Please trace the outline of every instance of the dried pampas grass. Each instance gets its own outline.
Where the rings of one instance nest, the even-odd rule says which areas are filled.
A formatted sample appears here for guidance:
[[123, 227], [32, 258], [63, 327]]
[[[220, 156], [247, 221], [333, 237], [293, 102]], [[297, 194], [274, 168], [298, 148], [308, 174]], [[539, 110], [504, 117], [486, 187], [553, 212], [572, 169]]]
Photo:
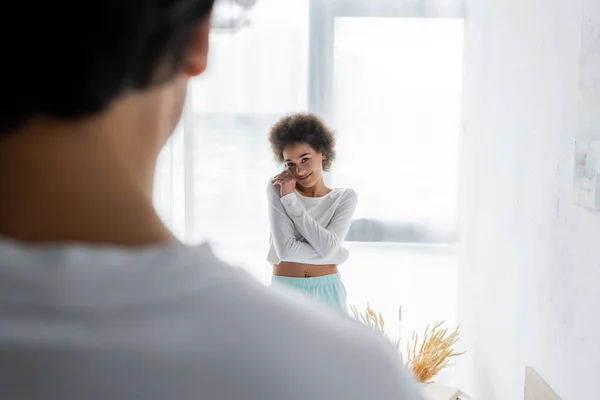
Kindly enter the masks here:
[[449, 365], [452, 358], [464, 354], [465, 352], [458, 353], [453, 350], [459, 338], [459, 327], [450, 333], [447, 328], [442, 328], [444, 321], [435, 323], [431, 331], [427, 325], [419, 346], [419, 335], [414, 331], [411, 342], [407, 346], [407, 365], [413, 372], [418, 381], [424, 383], [430, 383], [437, 374]]
[[[419, 382], [426, 383], [431, 383], [433, 379], [445, 368], [451, 365], [450, 362], [454, 357], [464, 354], [464, 352], [455, 352], [454, 347], [459, 339], [459, 327], [449, 333], [448, 328], [442, 328], [444, 321], [435, 324], [431, 330], [428, 324], [421, 339], [418, 333], [413, 332], [411, 340], [407, 343], [407, 367], [411, 369], [415, 377]], [[385, 331], [385, 321], [382, 314], [375, 311], [367, 304], [365, 311], [361, 312], [352, 304], [350, 308], [355, 318], [374, 329], [389, 339]], [[401, 338], [393, 342], [400, 351], [400, 342]], [[399, 320], [401, 323], [402, 317], [402, 306], [399, 309]]]
[[[350, 308], [355, 318], [361, 321], [365, 324], [371, 327], [380, 333], [384, 336], [389, 339], [385, 331], [385, 320], [380, 312], [375, 312], [368, 303], [364, 312], [358, 311], [357, 307], [353, 305], [350, 305]], [[393, 343], [399, 350], [400, 344], [400, 338]], [[399, 320], [401, 322], [402, 308], [400, 305], [399, 312]]]
[[355, 318], [361, 320], [365, 324], [370, 326], [380, 332], [385, 334], [384, 325], [385, 327], [385, 322], [381, 313], [377, 313], [367, 304], [366, 308], [364, 313], [357, 310], [356, 306], [350, 304], [350, 308], [353, 313]]

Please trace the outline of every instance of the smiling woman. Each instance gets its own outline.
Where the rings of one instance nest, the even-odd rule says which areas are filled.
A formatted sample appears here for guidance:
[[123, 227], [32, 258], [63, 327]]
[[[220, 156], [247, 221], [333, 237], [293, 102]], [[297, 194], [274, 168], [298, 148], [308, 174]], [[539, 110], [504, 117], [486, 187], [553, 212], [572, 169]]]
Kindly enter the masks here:
[[346, 261], [349, 254], [343, 243], [348, 233], [357, 202], [356, 193], [351, 189], [329, 188], [324, 184], [322, 172], [328, 170], [335, 157], [335, 135], [315, 114], [293, 114], [278, 121], [272, 128], [270, 134], [270, 143], [276, 159], [284, 165], [284, 170], [270, 180], [268, 187], [269, 219], [271, 232], [269, 253], [267, 259], [273, 266], [273, 283], [285, 285], [304, 292], [321, 301], [343, 311], [347, 312], [347, 300], [346, 291], [337, 267]]

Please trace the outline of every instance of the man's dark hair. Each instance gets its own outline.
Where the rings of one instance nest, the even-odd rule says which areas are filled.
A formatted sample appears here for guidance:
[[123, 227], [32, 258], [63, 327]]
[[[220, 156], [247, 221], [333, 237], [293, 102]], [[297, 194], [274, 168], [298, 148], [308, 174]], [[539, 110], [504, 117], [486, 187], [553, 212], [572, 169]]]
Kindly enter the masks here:
[[335, 147], [336, 140], [334, 132], [328, 128], [321, 118], [312, 113], [296, 113], [285, 117], [276, 122], [270, 131], [269, 139], [274, 155], [278, 162], [283, 163], [283, 151], [288, 145], [292, 145], [300, 143], [305, 143], [311, 146], [315, 151], [320, 152], [325, 156], [323, 163], [323, 168], [326, 172], [330, 167], [336, 156]]
[[76, 1], [55, 0], [51, 1], [17, 1], [3, 7], [1, 12], [13, 21], [4, 20], [0, 27], [2, 61], [0, 69], [0, 136], [18, 127], [33, 117], [43, 115], [66, 119], [76, 119], [100, 112], [119, 96], [130, 90], [140, 90], [169, 81], [183, 65], [191, 42], [192, 32], [211, 12], [214, 0], [102, 0]]

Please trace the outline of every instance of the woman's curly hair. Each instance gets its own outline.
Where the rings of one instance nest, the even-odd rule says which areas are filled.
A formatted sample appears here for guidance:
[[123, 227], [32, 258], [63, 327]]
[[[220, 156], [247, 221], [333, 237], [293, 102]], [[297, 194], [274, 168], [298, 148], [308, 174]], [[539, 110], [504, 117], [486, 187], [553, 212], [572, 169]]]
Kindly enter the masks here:
[[335, 133], [325, 124], [321, 118], [312, 113], [295, 113], [282, 118], [273, 125], [270, 131], [269, 138], [272, 150], [278, 163], [284, 163], [283, 152], [286, 146], [301, 143], [305, 143], [309, 145], [316, 151], [321, 153], [325, 156], [323, 162], [323, 170], [328, 171], [336, 156], [335, 147]]

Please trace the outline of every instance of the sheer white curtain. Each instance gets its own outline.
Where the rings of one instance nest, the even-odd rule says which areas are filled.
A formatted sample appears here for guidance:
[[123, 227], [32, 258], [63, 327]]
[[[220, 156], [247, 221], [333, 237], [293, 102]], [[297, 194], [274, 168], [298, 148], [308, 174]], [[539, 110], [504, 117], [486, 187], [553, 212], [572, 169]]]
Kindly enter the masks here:
[[385, 0], [259, 0], [248, 17], [249, 24], [235, 31], [219, 30], [212, 33], [210, 66], [205, 74], [191, 83], [183, 120], [161, 155], [157, 169], [155, 196], [157, 209], [179, 237], [190, 244], [209, 240], [216, 252], [226, 260], [244, 267], [266, 284], [270, 278], [270, 266], [264, 261], [268, 243], [268, 224], [265, 193], [268, 179], [278, 170], [267, 142], [269, 126], [289, 112], [309, 110], [320, 114], [337, 132], [338, 158], [326, 180], [333, 186], [355, 188], [360, 200], [348, 244], [352, 256], [341, 268], [351, 303], [363, 307], [368, 302], [385, 314], [393, 336], [398, 305], [403, 304], [403, 336], [438, 319], [456, 322], [456, 280], [457, 268], [456, 235], [459, 140], [461, 128], [463, 6], [461, 1]]
[[182, 240], [194, 244], [208, 239], [218, 254], [229, 261], [245, 267], [263, 281], [268, 282], [270, 270], [264, 259], [267, 251], [268, 229], [266, 191], [268, 180], [278, 170], [268, 144], [268, 129], [278, 119], [289, 112], [307, 110], [308, 49], [308, 2], [304, 0], [260, 0], [250, 15], [250, 25], [236, 31], [215, 31], [211, 36], [211, 50], [209, 67], [205, 73], [190, 84], [185, 113], [179, 128], [162, 153], [157, 170], [156, 199], [157, 209]]

